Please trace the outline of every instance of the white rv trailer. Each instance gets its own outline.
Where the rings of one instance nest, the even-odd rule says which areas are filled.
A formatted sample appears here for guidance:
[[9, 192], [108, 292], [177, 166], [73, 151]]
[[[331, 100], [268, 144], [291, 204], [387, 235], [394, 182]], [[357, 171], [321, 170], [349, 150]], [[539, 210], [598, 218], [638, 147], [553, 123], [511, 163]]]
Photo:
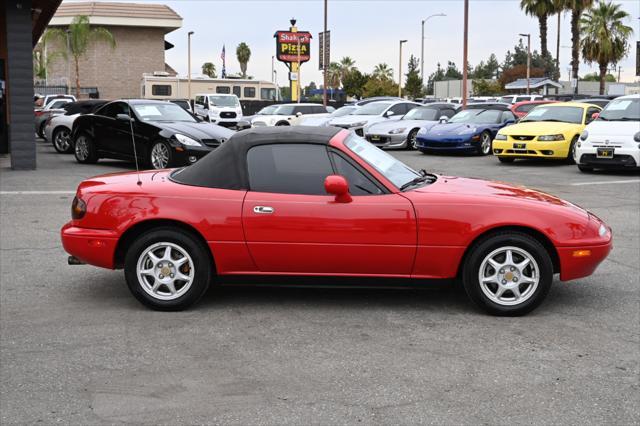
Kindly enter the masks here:
[[[273, 82], [247, 79], [228, 79], [200, 77], [191, 79], [191, 99], [196, 93], [223, 94], [234, 94], [242, 101], [276, 101], [277, 86]], [[156, 73], [152, 74], [144, 74], [141, 83], [141, 99], [189, 99], [188, 78], [178, 77], [169, 76], [165, 73]]]

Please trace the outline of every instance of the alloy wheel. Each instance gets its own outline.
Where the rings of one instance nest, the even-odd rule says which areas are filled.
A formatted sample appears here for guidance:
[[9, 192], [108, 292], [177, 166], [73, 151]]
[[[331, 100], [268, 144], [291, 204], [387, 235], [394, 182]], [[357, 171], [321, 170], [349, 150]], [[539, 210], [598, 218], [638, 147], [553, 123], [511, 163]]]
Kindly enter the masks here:
[[409, 144], [412, 149], [416, 150], [417, 148], [417, 133], [416, 131], [412, 131], [409, 135]]
[[87, 141], [85, 136], [81, 136], [76, 140], [75, 147], [75, 151], [76, 155], [79, 160], [84, 161], [89, 157], [89, 150]]
[[194, 280], [195, 274], [194, 262], [185, 249], [176, 244], [168, 242], [158, 242], [145, 249], [139, 256], [136, 269], [137, 276], [141, 287], [147, 294], [156, 299], [165, 301], [177, 299], [187, 293]]
[[488, 155], [491, 151], [491, 138], [489, 134], [487, 133], [483, 133], [482, 136], [481, 148], [482, 152], [484, 155]]
[[164, 143], [158, 143], [153, 146], [151, 153], [151, 161], [153, 168], [158, 169], [162, 169], [168, 167], [169, 157], [169, 153], [168, 149]]
[[62, 129], [56, 132], [54, 139], [54, 144], [60, 152], [65, 152], [68, 150], [70, 144], [69, 141], [70, 132], [66, 129]]
[[487, 255], [482, 262], [479, 270], [478, 277], [481, 289], [485, 296], [498, 305], [507, 306], [520, 305], [533, 296], [538, 286], [540, 279], [540, 270], [533, 256], [525, 250], [514, 246], [499, 247]]

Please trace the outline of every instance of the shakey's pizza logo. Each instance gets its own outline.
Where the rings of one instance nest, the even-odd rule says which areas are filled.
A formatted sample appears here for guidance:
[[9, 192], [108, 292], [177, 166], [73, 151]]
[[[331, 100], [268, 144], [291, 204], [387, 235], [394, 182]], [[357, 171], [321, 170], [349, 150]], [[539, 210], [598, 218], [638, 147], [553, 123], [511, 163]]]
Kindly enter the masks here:
[[[299, 59], [302, 64], [310, 60], [310, 42], [312, 35], [308, 32], [277, 31], [274, 36], [276, 39], [276, 56], [279, 61], [287, 63], [295, 63]], [[298, 43], [300, 43], [300, 52], [298, 58]]]

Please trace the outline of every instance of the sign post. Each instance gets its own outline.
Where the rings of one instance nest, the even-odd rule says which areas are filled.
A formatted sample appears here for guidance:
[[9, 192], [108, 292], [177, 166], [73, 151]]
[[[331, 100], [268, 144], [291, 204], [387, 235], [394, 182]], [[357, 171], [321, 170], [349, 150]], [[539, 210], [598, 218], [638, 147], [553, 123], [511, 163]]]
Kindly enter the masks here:
[[[299, 102], [300, 86], [301, 83], [299, 77], [300, 69], [300, 65], [310, 60], [310, 41], [312, 37], [310, 33], [298, 31], [295, 18], [290, 20], [291, 26], [289, 31], [277, 31], [274, 36], [276, 39], [276, 56], [278, 60], [285, 63], [290, 71], [289, 75], [291, 98], [291, 102]], [[295, 76], [295, 81], [290, 77]]]

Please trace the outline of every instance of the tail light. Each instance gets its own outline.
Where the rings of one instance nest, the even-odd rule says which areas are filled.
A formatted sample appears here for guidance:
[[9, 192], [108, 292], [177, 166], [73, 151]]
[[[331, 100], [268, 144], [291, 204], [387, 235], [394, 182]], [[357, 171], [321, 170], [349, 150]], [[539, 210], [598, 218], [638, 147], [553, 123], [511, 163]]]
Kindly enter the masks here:
[[40, 116], [44, 114], [44, 111], [40, 110], [35, 110], [34, 113], [36, 117]]
[[76, 196], [73, 200], [72, 204], [71, 213], [72, 219], [77, 220], [82, 219], [84, 216], [86, 212], [86, 203], [81, 199]]

